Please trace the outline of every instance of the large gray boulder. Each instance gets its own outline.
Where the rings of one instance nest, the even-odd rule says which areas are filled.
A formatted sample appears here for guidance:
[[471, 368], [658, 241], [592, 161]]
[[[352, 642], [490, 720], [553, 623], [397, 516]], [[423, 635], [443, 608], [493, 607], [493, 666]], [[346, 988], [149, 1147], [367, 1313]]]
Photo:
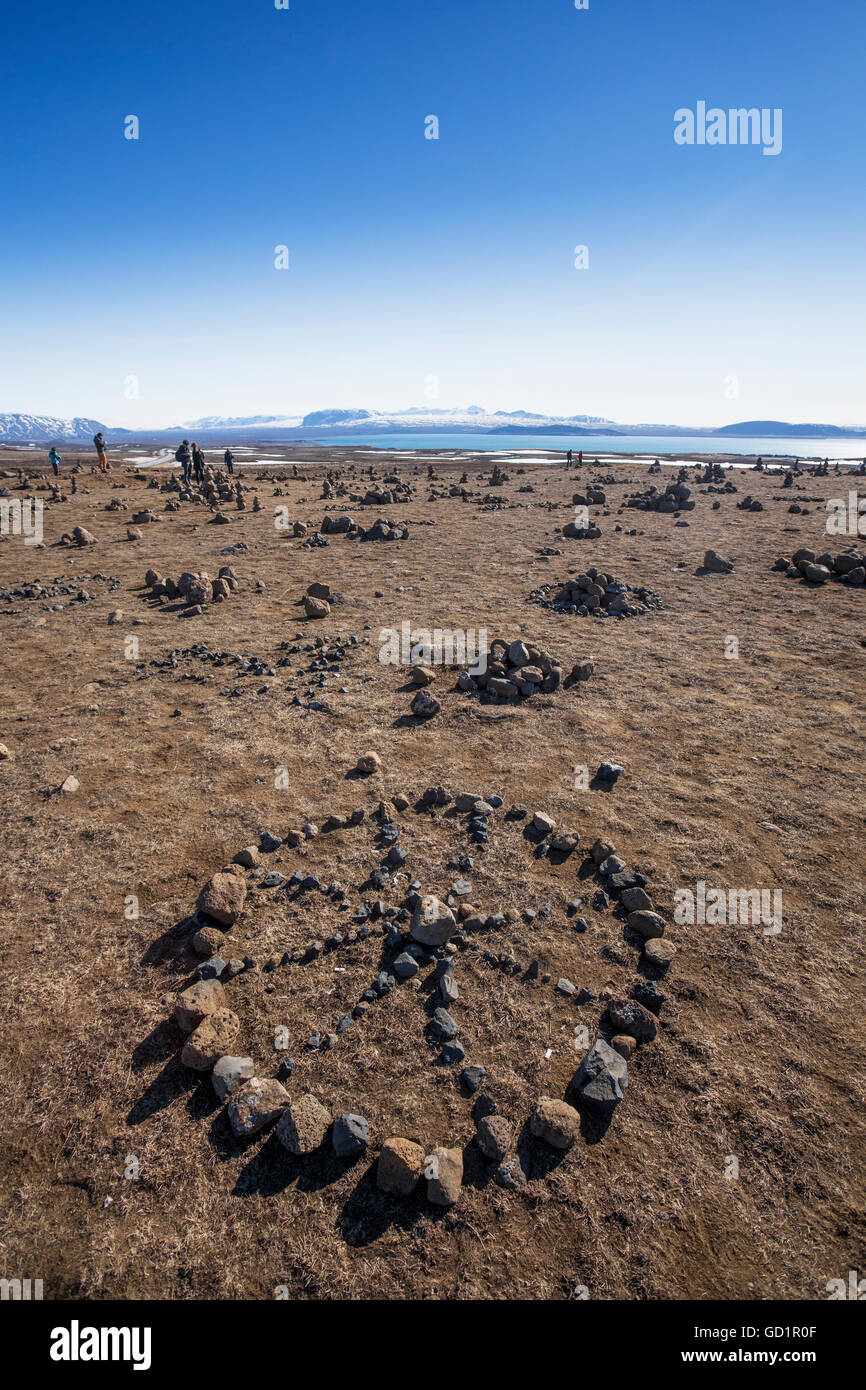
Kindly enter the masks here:
[[427, 894], [415, 909], [410, 928], [410, 934], [414, 940], [425, 946], [440, 946], [445, 944], [457, 929], [457, 922], [449, 907], [433, 894]]
[[604, 1039], [598, 1039], [583, 1060], [573, 1080], [573, 1089], [583, 1103], [590, 1109], [600, 1114], [610, 1114], [622, 1099], [628, 1083], [627, 1062]]
[[711, 572], [725, 574], [733, 572], [734, 565], [732, 561], [725, 559], [712, 549], [708, 549], [705, 553], [703, 564], [704, 569]]

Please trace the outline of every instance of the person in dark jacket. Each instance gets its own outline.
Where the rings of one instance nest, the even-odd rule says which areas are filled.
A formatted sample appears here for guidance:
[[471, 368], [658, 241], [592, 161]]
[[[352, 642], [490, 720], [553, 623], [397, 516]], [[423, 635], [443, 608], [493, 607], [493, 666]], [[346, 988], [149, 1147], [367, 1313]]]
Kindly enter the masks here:
[[100, 472], [106, 472], [108, 468], [107, 455], [107, 445], [100, 430], [93, 438], [93, 442], [97, 452]]
[[226, 448], [224, 455], [224, 462], [228, 473], [232, 476], [234, 465], [233, 456], [230, 449]]
[[62, 460], [62, 456], [58, 452], [56, 448], [52, 447], [49, 453], [49, 461], [52, 465], [54, 476], [59, 476], [59, 465]]
[[195, 479], [200, 485], [204, 480], [204, 455], [196, 443], [192, 443], [192, 459]]
[[192, 458], [188, 441], [183, 440], [181, 444], [176, 451], [175, 458], [181, 465], [184, 485], [188, 486], [191, 480], [191, 472]]

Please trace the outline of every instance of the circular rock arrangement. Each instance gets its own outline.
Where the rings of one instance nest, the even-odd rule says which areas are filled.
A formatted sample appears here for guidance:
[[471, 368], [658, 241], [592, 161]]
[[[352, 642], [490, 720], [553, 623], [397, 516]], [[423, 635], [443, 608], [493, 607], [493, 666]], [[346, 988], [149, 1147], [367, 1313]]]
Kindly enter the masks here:
[[[381, 1193], [406, 1199], [423, 1180], [428, 1201], [447, 1208], [459, 1201], [463, 1182], [463, 1150], [446, 1144], [427, 1150], [414, 1137], [372, 1134], [367, 1117], [349, 1109], [334, 1114], [312, 1090], [293, 1095], [288, 1088], [296, 1064], [287, 1057], [270, 1077], [236, 1049], [241, 1028], [224, 983], [257, 966], [253, 960], [224, 962], [218, 953], [220, 941], [249, 909], [249, 886], [301, 892], [326, 888], [313, 875], [265, 873], [260, 860], [284, 842], [264, 831], [260, 843], [240, 850], [231, 864], [215, 872], [202, 889], [190, 924], [194, 949], [208, 958], [174, 1001], [173, 1017], [184, 1038], [179, 1060], [194, 1072], [211, 1072], [213, 1088], [236, 1138], [245, 1140], [273, 1124], [278, 1144], [295, 1157], [312, 1162], [326, 1144], [335, 1156], [348, 1164], [378, 1148], [376, 1184]], [[349, 1028], [362, 1024], [368, 1009], [429, 968], [418, 999], [428, 998], [426, 1035], [438, 1066], [451, 1066], [463, 1097], [475, 1097], [487, 1079], [486, 1067], [468, 1061], [459, 1037], [458, 956], [463, 952], [525, 982], [539, 982], [538, 962], [527, 967], [479, 946], [474, 938], [503, 930], [509, 914], [480, 914], [464, 900], [472, 885], [458, 878], [445, 900], [413, 883], [402, 908], [383, 911], [379, 929], [387, 962], [353, 1009], [328, 1034], [313, 1033], [306, 1050], [327, 1054]], [[640, 979], [629, 998], [606, 992], [598, 1032], [562, 1096], [540, 1095], [528, 1120], [528, 1134], [560, 1154], [575, 1145], [585, 1122], [608, 1124], [629, 1083], [628, 1062], [640, 1047], [653, 1043], [665, 997], [650, 980]], [[608, 905], [612, 895], [632, 941], [643, 945], [645, 960], [663, 974], [673, 959], [675, 948], [664, 940], [665, 920], [654, 910], [643, 875], [629, 870], [608, 840], [596, 839], [587, 855], [586, 866], [604, 886], [597, 893]], [[527, 818], [526, 838], [546, 853], [572, 854], [581, 837], [559, 831], [552, 816], [515, 807], [506, 812], [501, 798], [465, 792], [455, 798], [443, 787], [429, 787], [415, 802], [416, 813], [428, 815], [451, 807], [469, 817], [469, 827], [488, 824], [500, 809], [504, 825]], [[516, 1117], [503, 1116], [490, 1096], [482, 1093], [473, 1104], [476, 1150], [499, 1187], [520, 1192], [527, 1180], [516, 1146], [521, 1127]], [[360, 930], [288, 955], [280, 964], [302, 966], [325, 950], [337, 951], [349, 940], [374, 939], [365, 907], [352, 920], [364, 920]], [[403, 794], [379, 806], [377, 838], [390, 847], [388, 883], [396, 861], [391, 856], [401, 828], [390, 817], [411, 804]], [[540, 980], [578, 1008], [595, 999], [592, 993], [546, 975]], [[363, 809], [348, 816], [333, 814], [324, 819], [324, 829], [363, 825]], [[359, 758], [368, 774], [382, 767], [376, 754]], [[337, 904], [346, 896], [338, 883], [326, 890]], [[300, 837], [314, 838], [319, 829], [307, 824]], [[295, 845], [298, 837], [290, 833], [285, 845]]]

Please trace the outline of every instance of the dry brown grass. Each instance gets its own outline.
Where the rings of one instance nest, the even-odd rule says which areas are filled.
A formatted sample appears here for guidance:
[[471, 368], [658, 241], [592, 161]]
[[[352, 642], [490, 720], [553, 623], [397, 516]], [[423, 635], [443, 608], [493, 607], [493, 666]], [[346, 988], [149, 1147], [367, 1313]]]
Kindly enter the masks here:
[[[44, 1278], [46, 1298], [267, 1298], [282, 1283], [295, 1298], [562, 1298], [580, 1282], [597, 1298], [821, 1298], [826, 1280], [866, 1266], [862, 1206], [863, 593], [835, 585], [814, 592], [769, 570], [774, 557], [807, 543], [825, 549], [823, 506], [793, 517], [778, 481], [752, 474], [747, 487], [766, 503], [760, 515], [700, 495], [685, 530], [663, 515], [616, 511], [623, 495], [648, 481], [640, 465], [619, 463], [600, 542], [556, 538], [578, 480], [557, 468], [512, 472], [498, 513], [453, 498], [428, 502], [425, 478], [403, 459], [392, 465], [418, 482], [413, 502], [390, 511], [414, 524], [409, 541], [303, 550], [273, 529], [271, 506], [287, 500], [297, 518], [320, 521], [319, 483], [256, 484], [264, 509], [217, 528], [190, 506], [125, 540], [131, 510], [163, 500], [124, 473], [81, 477], [79, 495], [47, 512], [45, 550], [0, 541], [0, 585], [79, 574], [95, 601], [45, 613], [40, 602], [0, 603], [2, 729], [14, 758], [0, 765], [6, 844], [2, 905], [2, 1275]], [[165, 935], [192, 909], [201, 882], [265, 828], [287, 828], [439, 782], [545, 808], [587, 842], [606, 834], [652, 881], [654, 899], [669, 914], [675, 888], [696, 882], [782, 888], [786, 926], [775, 939], [748, 928], [671, 927], [678, 946], [658, 1039], [635, 1055], [627, 1096], [604, 1137], [547, 1166], [536, 1149], [525, 1194], [507, 1194], [491, 1183], [474, 1150], [471, 1106], [423, 1038], [425, 989], [408, 984], [377, 1003], [329, 1054], [303, 1052], [310, 1031], [331, 1028], [377, 973], [382, 949], [379, 935], [308, 966], [245, 974], [227, 985], [246, 1049], [267, 1074], [275, 1071], [274, 1027], [287, 1023], [298, 1066], [290, 1088], [368, 1115], [376, 1141], [392, 1133], [466, 1147], [466, 1189], [453, 1212], [376, 1194], [374, 1154], [356, 1166], [292, 1160], [268, 1134], [239, 1145], [204, 1080], [179, 1067], [170, 1000], [194, 961]], [[486, 710], [436, 681], [443, 712], [428, 725], [408, 724], [404, 673], [377, 663], [378, 629], [406, 619], [416, 626], [473, 627], [540, 640], [564, 661], [595, 657], [595, 680], [514, 710]], [[563, 1094], [575, 1068], [574, 1023], [598, 1024], [603, 1002], [580, 1008], [462, 954], [458, 963], [460, 1037], [503, 1112], [522, 1127], [539, 1093]], [[475, 851], [474, 900], [483, 911], [552, 903], [551, 918], [507, 928], [492, 947], [594, 990], [629, 988], [639, 957], [615, 916], [586, 909], [589, 931], [577, 936], [565, 918], [582, 856], [557, 867], [535, 860], [519, 828], [498, 815], [487, 853]], [[136, 681], [122, 638], [137, 634], [144, 662], [198, 641], [272, 660], [303, 625], [295, 602], [312, 579], [327, 581], [346, 598], [310, 635], [357, 633], [367, 640], [329, 683], [332, 716], [292, 706], [295, 672], [252, 683], [240, 700], [219, 698], [231, 674], [201, 686], [164, 672]], [[531, 588], [594, 563], [663, 594], [664, 610], [619, 623], [560, 616], [525, 602]], [[230, 601], [194, 621], [151, 607], [141, 586], [145, 569], [219, 568], [221, 548], [243, 538], [250, 550], [232, 561], [246, 583]], [[263, 958], [334, 931], [346, 920], [319, 896], [280, 905], [258, 892], [234, 932], [237, 953]], [[305, 867], [344, 884], [352, 907], [376, 858], [370, 822], [268, 857], [268, 867]], [[410, 875], [441, 892], [457, 874], [445, 863], [469, 844], [458, 821], [408, 811], [400, 816]], [[572, 769], [614, 755], [627, 769], [613, 793], [574, 791]], [[738, 559], [730, 578], [695, 574], [707, 545]], [[72, 553], [51, 544], [77, 523], [97, 534], [98, 546]], [[363, 783], [346, 777], [359, 752], [380, 752], [384, 771]], [[836, 496], [834, 478], [808, 480], [794, 496]], [[82, 782], [74, 798], [53, 794], [70, 771]], [[740, 637], [740, 660], [724, 659], [725, 635]], [[291, 791], [273, 788], [278, 764], [290, 768]], [[725, 1180], [726, 1155], [740, 1158], [740, 1181]], [[126, 895], [140, 897], [140, 919], [124, 919]], [[123, 1178], [128, 1154], [139, 1158], [140, 1179]], [[103, 511], [113, 495], [129, 503], [130, 513]], [[116, 595], [92, 574], [118, 575]], [[451, 482], [463, 465], [437, 469]]]

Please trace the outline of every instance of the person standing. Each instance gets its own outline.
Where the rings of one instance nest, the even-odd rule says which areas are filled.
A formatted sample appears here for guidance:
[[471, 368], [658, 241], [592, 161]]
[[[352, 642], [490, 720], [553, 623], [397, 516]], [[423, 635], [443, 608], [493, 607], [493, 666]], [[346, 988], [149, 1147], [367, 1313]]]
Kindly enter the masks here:
[[196, 483], [202, 484], [204, 477], [204, 455], [195, 442], [192, 445], [192, 461]]
[[580, 467], [583, 463], [583, 451], [581, 450], [578, 454], [578, 464]]
[[181, 464], [183, 481], [185, 486], [189, 486], [191, 479], [191, 467], [192, 459], [188, 441], [184, 439], [176, 451], [175, 458]]
[[97, 452], [99, 467], [99, 471], [104, 473], [108, 471], [107, 446], [101, 430], [93, 437], [93, 442]]
[[55, 477], [59, 475], [59, 465], [62, 461], [62, 457], [58, 452], [56, 448], [52, 447], [49, 453], [49, 462], [51, 463], [53, 471]]
[[227, 448], [224, 454], [224, 462], [229, 475], [233, 475], [233, 468], [234, 464], [232, 452]]

